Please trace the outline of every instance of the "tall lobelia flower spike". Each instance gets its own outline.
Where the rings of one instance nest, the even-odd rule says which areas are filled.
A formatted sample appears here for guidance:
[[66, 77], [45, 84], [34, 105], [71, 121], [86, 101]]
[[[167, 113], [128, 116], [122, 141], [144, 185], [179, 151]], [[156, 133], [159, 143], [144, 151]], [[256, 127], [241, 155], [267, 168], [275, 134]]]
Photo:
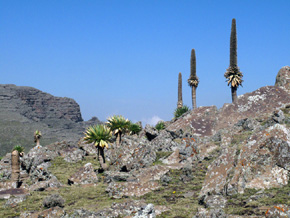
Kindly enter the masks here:
[[178, 78], [178, 97], [177, 108], [182, 108], [183, 104], [182, 95], [182, 75], [180, 71]]
[[195, 109], [196, 107], [196, 88], [198, 87], [199, 81], [198, 77], [196, 75], [196, 58], [195, 51], [193, 48], [191, 51], [190, 67], [191, 71], [190, 76], [188, 80], [188, 83], [189, 85], [192, 89], [192, 109]]
[[234, 19], [232, 19], [231, 33], [230, 42], [230, 65], [224, 75], [227, 80], [228, 84], [231, 88], [232, 99], [232, 103], [236, 103], [237, 101], [237, 90], [240, 85], [242, 86], [243, 79], [242, 81], [243, 74], [240, 71], [238, 67], [237, 60], [237, 39], [236, 24], [236, 20]]

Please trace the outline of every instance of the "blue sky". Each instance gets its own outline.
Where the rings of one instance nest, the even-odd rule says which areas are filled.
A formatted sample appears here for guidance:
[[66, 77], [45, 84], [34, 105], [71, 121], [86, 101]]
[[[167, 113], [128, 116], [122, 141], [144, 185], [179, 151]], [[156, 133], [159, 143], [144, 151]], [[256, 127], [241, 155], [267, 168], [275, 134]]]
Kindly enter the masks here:
[[290, 64], [290, 0], [239, 0], [216, 1], [204, 0], [96, 0], [25, 0], [0, 0], [0, 83], [34, 87], [59, 97], [69, 97], [75, 99], [80, 105], [83, 118], [87, 120], [96, 115], [101, 121], [114, 114], [120, 114], [134, 121], [154, 124], [158, 119], [171, 120], [177, 101], [178, 72], [181, 72], [183, 77], [183, 102], [191, 108], [191, 89], [187, 85], [190, 69], [190, 53], [192, 48], [196, 49], [197, 72], [200, 82], [197, 92], [197, 106], [215, 105], [218, 107], [231, 102], [231, 94], [223, 76], [229, 64], [229, 47], [231, 23], [232, 18], [236, 18], [238, 39], [238, 64], [244, 75], [243, 87], [238, 89], [238, 95], [253, 91], [260, 87], [274, 84], [276, 75], [280, 68]]

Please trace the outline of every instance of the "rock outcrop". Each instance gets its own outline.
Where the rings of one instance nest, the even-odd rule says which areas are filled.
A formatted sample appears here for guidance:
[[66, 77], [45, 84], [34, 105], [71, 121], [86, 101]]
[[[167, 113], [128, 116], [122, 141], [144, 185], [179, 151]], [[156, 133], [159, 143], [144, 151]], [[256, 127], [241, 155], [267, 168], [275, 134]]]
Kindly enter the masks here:
[[259, 89], [253, 92], [249, 93], [239, 96], [236, 104], [225, 104], [219, 111], [215, 106], [207, 107], [200, 107], [192, 111], [185, 116], [173, 123], [168, 126], [167, 130], [177, 132], [181, 129], [183, 132], [187, 132], [195, 135], [200, 137], [207, 136], [211, 136], [215, 134], [220, 130], [226, 128], [230, 128], [240, 120], [248, 118], [255, 118], [261, 120], [267, 118], [269, 114], [278, 109], [284, 107], [289, 104], [290, 100], [290, 96], [288, 92], [282, 87], [271, 86], [267, 86]]
[[275, 86], [277, 87], [281, 87], [289, 91], [290, 89], [290, 67], [288, 66], [284, 66], [286, 67], [282, 67], [278, 73], [276, 77], [276, 79]]
[[87, 163], [84, 167], [81, 168], [73, 175], [71, 177], [68, 181], [68, 184], [72, 185], [72, 184], [76, 185], [81, 184], [95, 184], [98, 182], [98, 178], [91, 163]]

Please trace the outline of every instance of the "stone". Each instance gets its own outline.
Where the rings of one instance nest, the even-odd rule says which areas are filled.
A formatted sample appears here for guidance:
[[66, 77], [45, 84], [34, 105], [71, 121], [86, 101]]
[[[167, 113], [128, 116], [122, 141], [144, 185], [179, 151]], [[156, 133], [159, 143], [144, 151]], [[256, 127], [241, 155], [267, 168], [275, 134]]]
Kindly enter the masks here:
[[124, 199], [122, 203], [116, 203], [114, 202], [111, 206], [101, 210], [99, 210], [96, 212], [89, 211], [84, 209], [76, 209], [73, 214], [69, 216], [67, 215], [66, 215], [62, 218], [88, 218], [86, 217], [95, 218], [102, 218], [107, 217], [105, 218], [127, 217], [131, 217], [132, 218], [138, 214], [138, 212], [142, 213], [143, 215], [147, 214], [146, 218], [152, 217], [154, 217], [149, 215], [153, 215], [153, 211], [154, 209], [156, 215], [160, 215], [163, 212], [168, 210], [169, 209], [164, 206], [158, 206], [155, 208], [152, 206], [145, 203], [144, 200], [128, 200]]
[[280, 87], [286, 89], [286, 90], [290, 90], [290, 68], [289, 66], [285, 66], [281, 68], [278, 73], [276, 77], [275, 85], [276, 87]]
[[79, 148], [85, 151], [86, 153], [86, 154], [90, 155], [94, 155], [97, 156], [98, 152], [97, 153], [97, 148], [95, 147], [93, 143], [87, 144], [83, 139], [83, 138], [79, 140], [78, 144]]
[[98, 214], [84, 209], [82, 208], [80, 209], [76, 209], [72, 215], [68, 216], [69, 215], [63, 217], [66, 218], [88, 218], [86, 217], [93, 218], [100, 218], [100, 216], [96, 215]]
[[158, 133], [158, 131], [153, 127], [148, 124], [147, 123], [145, 127], [140, 133], [141, 138], [143, 136], [144, 136], [150, 141], [151, 141], [155, 138], [157, 137]]
[[195, 192], [186, 192], [188, 193], [184, 193], [183, 196], [185, 198], [192, 198], [194, 196]]
[[[21, 165], [22, 169], [27, 171], [30, 174], [34, 173], [34, 171], [38, 170], [42, 170], [45, 169], [43, 166], [39, 166], [52, 160], [59, 155], [58, 154], [57, 152], [51, 151], [47, 148], [40, 145], [37, 146], [33, 147], [21, 160]], [[35, 172], [36, 173], [37, 175], [37, 172]]]
[[123, 182], [128, 181], [129, 178], [133, 176], [130, 173], [126, 172], [120, 172], [110, 171], [106, 171], [104, 172], [105, 180], [108, 184], [109, 183], [113, 181], [116, 182]]
[[69, 151], [66, 151], [61, 154], [63, 157], [64, 155], [64, 160], [70, 163], [75, 163], [83, 160], [85, 155], [86, 155], [86, 152], [85, 151], [78, 148], [74, 148]]
[[27, 195], [30, 195], [28, 194], [26, 195], [21, 195], [16, 197], [12, 197], [8, 199], [5, 203], [5, 207], [15, 208], [13, 207], [15, 207], [20, 203], [26, 200], [27, 199]]
[[181, 162], [179, 150], [177, 148], [169, 157], [163, 160], [162, 159], [162, 163], [169, 165], [172, 164], [177, 164]]
[[212, 209], [209, 211], [203, 208], [199, 208], [198, 212], [196, 214], [193, 218], [226, 218], [229, 216], [221, 209]]
[[172, 179], [171, 177], [165, 174], [166, 175], [163, 175], [160, 179], [161, 182], [163, 186], [168, 186], [168, 185]]
[[141, 127], [142, 130], [143, 127], [142, 123], [143, 122], [139, 121], [134, 124], [136, 124]]
[[72, 184], [76, 185], [81, 184], [81, 185], [86, 184], [95, 184], [98, 182], [98, 178], [91, 163], [87, 163], [74, 174], [69, 178], [68, 183], [68, 184], [72, 185]]
[[277, 123], [282, 123], [285, 119], [284, 113], [280, 110], [276, 110], [278, 111], [274, 111], [273, 116], [273, 120]]
[[280, 204], [281, 205], [277, 205], [270, 208], [266, 211], [265, 216], [267, 218], [282, 218], [287, 217], [289, 218], [290, 216], [290, 207], [286, 205]]
[[[289, 149], [289, 145], [281, 142], [282, 141], [287, 141], [290, 135], [288, 129], [284, 125], [276, 124], [275, 125], [254, 134], [245, 142], [238, 157], [236, 166], [234, 170], [234, 174], [229, 184], [236, 187], [238, 192], [242, 193], [245, 188], [265, 189], [266, 188], [280, 187], [288, 184], [288, 171], [284, 168], [286, 163], [289, 159], [288, 155], [285, 156], [285, 152]], [[283, 155], [278, 154], [280, 148]], [[276, 144], [272, 142], [276, 140]], [[279, 145], [281, 146], [274, 146]]]
[[[288, 141], [290, 137], [290, 131], [284, 124], [276, 124], [263, 130], [262, 129], [252, 133], [251, 136], [236, 144], [231, 145], [227, 144], [221, 151], [220, 155], [208, 168], [202, 189], [200, 193], [200, 199], [201, 199], [209, 195], [231, 195], [239, 193], [243, 193], [246, 188], [257, 189], [267, 189], [276, 187], [278, 188], [288, 184], [290, 167], [289, 162], [290, 158], [289, 154], [290, 148]], [[234, 132], [230, 133], [234, 136]]]
[[182, 172], [182, 175], [180, 176], [180, 180], [184, 182], [185, 183], [191, 181], [194, 177], [193, 172], [193, 168], [191, 164], [187, 163], [184, 167], [181, 168]]
[[48, 188], [58, 188], [62, 186], [62, 185], [57, 179], [55, 176], [52, 176], [50, 180], [44, 181], [36, 182], [29, 186], [29, 190], [32, 191], [43, 191], [47, 189]]
[[221, 195], [210, 195], [206, 196], [201, 202], [200, 200], [200, 203], [205, 205], [206, 208], [225, 208], [227, 202], [226, 198]]
[[118, 147], [119, 148], [109, 149], [106, 153], [105, 151], [106, 158], [111, 164], [110, 169], [115, 171], [128, 172], [142, 168], [148, 167], [152, 165], [156, 158], [156, 153], [150, 145], [147, 140], [142, 137], [141, 138], [133, 135], [134, 136], [124, 136], [122, 140], [122, 146]]
[[47, 197], [43, 199], [43, 206], [46, 208], [50, 208], [58, 206], [59, 207], [64, 207], [64, 199], [58, 194], [52, 194], [54, 195], [47, 196]]
[[157, 151], [171, 151], [175, 148], [178, 147], [178, 143], [177, 143], [174, 141], [175, 137], [174, 133], [170, 132], [166, 130], [161, 130], [157, 136], [152, 140], [151, 139], [151, 144], [156, 150]]
[[230, 171], [234, 168], [234, 164], [235, 156], [236, 149], [234, 148], [228, 147], [230, 148], [225, 148], [221, 153], [221, 154], [208, 168], [202, 189], [201, 188], [200, 194], [201, 198], [207, 195], [212, 194], [223, 194], [224, 188], [226, 184], [228, 175], [229, 175]]
[[139, 197], [144, 195], [147, 193], [157, 189], [160, 187], [159, 181], [163, 175], [165, 175], [169, 170], [169, 168], [164, 166], [158, 165], [154, 166], [140, 170], [139, 172], [135, 172], [135, 178], [133, 181], [125, 182], [117, 182], [119, 183], [113, 182], [109, 183], [109, 184], [106, 190], [110, 197], [117, 198], [127, 197], [131, 196], [135, 196]]
[[[286, 105], [290, 103], [290, 95], [285, 89], [275, 86], [267, 86], [258, 89], [258, 90], [238, 96], [237, 104], [225, 104], [219, 111], [215, 106], [205, 107], [200, 107], [182, 117], [174, 122], [169, 124], [167, 128], [168, 131], [176, 132], [181, 130], [185, 133], [189, 133], [196, 137], [214, 136], [219, 130], [232, 127], [240, 120], [245, 119], [263, 119], [273, 113], [273, 111], [278, 110]], [[248, 128], [253, 128], [250, 123]]]
[[154, 206], [153, 204], [149, 204], [144, 208], [143, 208], [139, 211], [137, 213], [133, 218], [156, 218], [156, 216]]
[[258, 128], [259, 126], [258, 120], [257, 122], [255, 119], [249, 118], [244, 118], [246, 119], [242, 119], [238, 121], [235, 125], [243, 128], [244, 131], [252, 131]]
[[41, 218], [43, 217], [48, 218], [52, 217], [55, 218], [62, 218], [66, 216], [66, 213], [63, 208], [57, 206], [57, 207], [48, 208], [48, 209], [38, 212], [23, 212], [20, 214], [20, 218]]
[[[285, 137], [284, 140], [279, 137], [276, 138], [275, 136], [270, 138], [266, 141], [266, 142], [270, 151], [273, 152], [273, 157], [277, 166], [282, 168], [290, 172], [290, 144], [288, 140], [287, 142]], [[288, 138], [288, 133], [287, 136]]]
[[4, 182], [0, 182], [0, 191], [2, 191], [10, 189], [14, 189], [18, 188], [18, 183], [16, 182], [10, 181], [6, 181]]
[[80, 148], [78, 143], [74, 141], [60, 141], [62, 142], [57, 142], [49, 145], [45, 147], [49, 150], [47, 151], [55, 153], [59, 156], [63, 157], [65, 161], [69, 162], [70, 163], [75, 163], [82, 160], [87, 154], [87, 152], [83, 149]]
[[217, 121], [217, 115], [218, 111], [216, 107], [214, 106], [210, 106], [212, 107], [200, 107], [190, 112], [183, 116], [175, 122], [171, 124], [167, 127], [167, 130], [175, 132], [179, 131], [180, 129], [184, 132], [187, 133], [191, 133], [197, 136], [208, 136], [214, 134], [215, 129], [214, 126]]
[[264, 193], [264, 190], [263, 189], [259, 191], [255, 194], [249, 197], [249, 200], [248, 198], [247, 203], [254, 201], [257, 201], [258, 199], [265, 198], [272, 198], [275, 196], [271, 193]]
[[22, 198], [28, 195], [29, 193], [28, 194], [27, 190], [20, 188], [10, 188], [12, 189], [8, 189], [1, 191], [0, 192], [0, 199], [8, 199], [12, 197]]

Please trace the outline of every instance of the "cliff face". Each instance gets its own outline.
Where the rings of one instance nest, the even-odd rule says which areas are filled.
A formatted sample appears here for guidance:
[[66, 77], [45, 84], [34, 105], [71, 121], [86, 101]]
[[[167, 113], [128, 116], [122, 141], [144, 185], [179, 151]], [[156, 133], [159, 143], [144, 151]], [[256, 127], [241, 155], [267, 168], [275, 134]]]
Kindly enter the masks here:
[[[28, 87], [21, 87], [13, 85], [0, 85], [0, 89], [1, 113], [10, 112], [17, 112], [29, 120], [36, 121], [41, 121], [45, 123], [49, 123], [53, 120], [57, 120], [61, 119], [75, 122], [79, 122], [83, 121], [81, 116], [80, 109], [79, 105], [72, 99], [68, 98], [55, 97], [49, 94], [43, 92], [34, 88]], [[12, 119], [9, 116], [8, 119]]]
[[99, 119], [91, 122], [83, 122], [79, 105], [72, 99], [68, 98], [56, 97], [31, 87], [25, 87], [13, 85], [0, 85], [0, 148], [1, 146], [0, 156], [11, 150], [16, 145], [21, 145], [28, 149], [34, 145], [33, 138], [33, 134], [36, 129], [38, 129], [42, 132], [43, 136], [41, 143], [43, 145], [63, 140], [78, 140], [82, 135], [82, 133], [87, 125], [91, 123], [98, 123]]

